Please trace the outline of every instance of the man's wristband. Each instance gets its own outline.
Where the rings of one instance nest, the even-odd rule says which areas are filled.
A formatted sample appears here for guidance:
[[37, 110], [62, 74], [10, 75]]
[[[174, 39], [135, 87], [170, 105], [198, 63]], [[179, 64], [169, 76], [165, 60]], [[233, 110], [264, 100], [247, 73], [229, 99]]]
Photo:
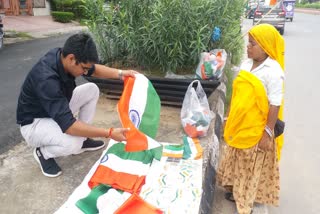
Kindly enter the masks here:
[[118, 73], [119, 79], [121, 80], [123, 75], [123, 71], [120, 69], [119, 68]]

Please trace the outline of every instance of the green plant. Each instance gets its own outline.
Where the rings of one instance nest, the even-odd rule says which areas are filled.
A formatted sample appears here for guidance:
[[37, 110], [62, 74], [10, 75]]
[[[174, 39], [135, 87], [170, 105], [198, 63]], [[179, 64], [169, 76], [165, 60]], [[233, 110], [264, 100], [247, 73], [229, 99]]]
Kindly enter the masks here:
[[315, 2], [313, 3], [306, 3], [296, 4], [296, 7], [305, 8], [320, 9], [320, 2]]
[[[240, 19], [243, 9], [243, 0], [143, 0], [119, 1], [112, 1], [106, 6], [102, 0], [98, 0], [94, 1], [86, 0], [86, 4], [87, 24], [93, 34], [98, 46], [101, 57], [104, 62], [110, 62], [122, 59], [133, 62], [148, 68], [160, 68], [163, 73], [169, 71], [176, 72], [180, 70], [190, 69], [188, 73], [193, 73], [199, 58], [199, 54], [204, 51], [208, 51], [217, 48], [223, 48], [234, 57], [240, 58], [243, 45], [241, 41], [240, 28]], [[214, 27], [220, 27], [222, 34], [221, 39], [216, 42], [212, 42], [210, 38]]]
[[74, 13], [74, 18], [80, 19], [85, 18], [85, 10], [83, 6], [85, 5], [85, 0], [50, 0], [51, 10], [54, 11], [70, 12]]
[[230, 64], [227, 64], [224, 70], [226, 77], [227, 80], [226, 85], [226, 92], [225, 109], [224, 107], [225, 112], [226, 114], [229, 108], [232, 94], [232, 87], [234, 76], [234, 71], [232, 69]]
[[71, 12], [64, 12], [58, 11], [54, 11], [52, 12], [51, 13], [51, 14], [54, 20], [60, 22], [64, 23], [71, 22], [71, 21], [74, 17], [74, 14]]
[[3, 35], [7, 38], [20, 38], [29, 39], [33, 38], [32, 36], [25, 32], [19, 32], [12, 30], [7, 30], [5, 35]]
[[71, 12], [73, 12], [74, 13], [76, 18], [83, 19], [81, 18], [86, 18], [85, 5], [85, 0], [73, 0], [71, 7], [72, 7]]

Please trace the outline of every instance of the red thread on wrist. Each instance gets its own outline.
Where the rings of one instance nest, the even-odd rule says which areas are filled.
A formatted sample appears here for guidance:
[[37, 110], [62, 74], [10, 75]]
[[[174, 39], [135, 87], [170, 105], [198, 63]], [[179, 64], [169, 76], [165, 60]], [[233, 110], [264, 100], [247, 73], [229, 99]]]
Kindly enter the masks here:
[[114, 128], [112, 128], [114, 127], [110, 128], [108, 134], [108, 138], [110, 138], [112, 134], [112, 132]]

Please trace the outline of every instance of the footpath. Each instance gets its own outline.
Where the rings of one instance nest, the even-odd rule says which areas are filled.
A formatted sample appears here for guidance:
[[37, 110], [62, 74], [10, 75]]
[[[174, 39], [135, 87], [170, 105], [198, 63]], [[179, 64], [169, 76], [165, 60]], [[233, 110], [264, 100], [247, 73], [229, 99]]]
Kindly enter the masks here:
[[66, 33], [83, 31], [87, 30], [87, 26], [81, 26], [78, 22], [64, 23], [54, 22], [51, 16], [6, 16], [3, 20], [5, 34], [5, 38], [4, 43], [7, 44], [33, 39], [40, 38], [44, 38], [59, 34], [63, 34]]

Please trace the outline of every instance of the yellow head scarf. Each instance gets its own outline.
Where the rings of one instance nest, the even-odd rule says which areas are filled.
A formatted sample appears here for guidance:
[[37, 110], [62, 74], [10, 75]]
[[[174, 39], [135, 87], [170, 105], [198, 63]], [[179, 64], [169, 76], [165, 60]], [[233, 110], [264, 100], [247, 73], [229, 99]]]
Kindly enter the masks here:
[[280, 34], [272, 25], [268, 24], [260, 24], [251, 28], [250, 32], [249, 33], [259, 45], [268, 55], [271, 58], [275, 60], [279, 63], [283, 70], [284, 70], [284, 57], [285, 45], [283, 37]]
[[[248, 32], [259, 45], [268, 55], [271, 58], [277, 61], [280, 65], [284, 72], [284, 67], [285, 61], [284, 57], [285, 47], [285, 43], [283, 38], [277, 30], [272, 25], [268, 24], [260, 24], [250, 28], [252, 29]], [[277, 145], [278, 161], [280, 158], [281, 151], [283, 144], [284, 140], [283, 137], [283, 133], [282, 135], [277, 138], [276, 139]], [[283, 120], [283, 101], [279, 111], [279, 116], [278, 114], [279, 119]]]

